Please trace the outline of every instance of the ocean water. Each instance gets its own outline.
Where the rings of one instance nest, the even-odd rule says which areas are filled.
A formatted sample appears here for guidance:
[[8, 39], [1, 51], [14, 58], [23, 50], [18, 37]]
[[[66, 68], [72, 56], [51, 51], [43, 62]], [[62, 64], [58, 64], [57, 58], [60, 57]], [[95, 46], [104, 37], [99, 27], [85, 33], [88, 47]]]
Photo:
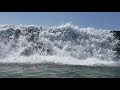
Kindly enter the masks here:
[[78, 26], [73, 25], [73, 24], [68, 23], [58, 26], [50, 27], [31, 25], [0, 25], [0, 78], [119, 78], [120, 76], [120, 68], [119, 55], [117, 51], [115, 49], [119, 41], [119, 40], [115, 38], [113, 34], [110, 30], [106, 30], [91, 28], [81, 28]]
[[114, 67], [98, 66], [82, 66], [72, 65], [74, 66], [69, 65], [65, 65], [51, 64], [0, 64], [0, 78], [119, 78], [120, 76], [120, 67]]

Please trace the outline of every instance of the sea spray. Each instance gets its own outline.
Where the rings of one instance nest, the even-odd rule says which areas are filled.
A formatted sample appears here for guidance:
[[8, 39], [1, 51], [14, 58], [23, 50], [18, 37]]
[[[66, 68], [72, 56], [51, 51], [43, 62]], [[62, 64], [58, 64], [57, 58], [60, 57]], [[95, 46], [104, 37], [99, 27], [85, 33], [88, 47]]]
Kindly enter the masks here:
[[118, 41], [117, 40], [110, 31], [111, 30], [100, 30], [93, 28], [81, 28], [77, 26], [76, 26], [69, 23], [58, 26], [50, 27], [37, 26], [33, 25], [1, 25], [0, 28], [0, 62], [7, 63], [55, 63], [73, 65], [82, 65], [107, 64], [114, 63], [115, 59], [114, 60], [116, 51], [114, 50], [113, 49]]

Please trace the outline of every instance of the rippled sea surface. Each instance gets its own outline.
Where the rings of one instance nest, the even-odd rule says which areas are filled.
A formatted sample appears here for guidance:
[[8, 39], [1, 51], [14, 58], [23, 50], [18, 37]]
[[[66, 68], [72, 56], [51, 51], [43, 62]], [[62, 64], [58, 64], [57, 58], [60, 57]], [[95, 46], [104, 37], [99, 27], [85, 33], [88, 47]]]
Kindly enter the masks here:
[[83, 66], [65, 65], [49, 64], [0, 64], [0, 78], [119, 78], [120, 76], [120, 67], [114, 67], [98, 66]]

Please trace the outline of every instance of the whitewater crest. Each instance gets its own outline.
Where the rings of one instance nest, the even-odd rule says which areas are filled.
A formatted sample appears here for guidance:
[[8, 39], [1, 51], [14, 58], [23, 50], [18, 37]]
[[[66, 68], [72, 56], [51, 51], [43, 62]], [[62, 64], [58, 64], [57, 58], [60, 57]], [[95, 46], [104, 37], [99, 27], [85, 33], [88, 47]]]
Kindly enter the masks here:
[[40, 26], [34, 25], [0, 25], [0, 62], [14, 62], [18, 63], [29, 62], [34, 63], [43, 62], [62, 63], [62, 64], [85, 65], [92, 63], [92, 64], [96, 64], [101, 62], [102, 64], [105, 63], [103, 62], [108, 63], [115, 61], [113, 60], [115, 56], [115, 52], [113, 49], [117, 42], [118, 41], [114, 38], [113, 33], [110, 33], [110, 30], [99, 30], [92, 28], [81, 28], [77, 26], [68, 23], [59, 26], [49, 27]]

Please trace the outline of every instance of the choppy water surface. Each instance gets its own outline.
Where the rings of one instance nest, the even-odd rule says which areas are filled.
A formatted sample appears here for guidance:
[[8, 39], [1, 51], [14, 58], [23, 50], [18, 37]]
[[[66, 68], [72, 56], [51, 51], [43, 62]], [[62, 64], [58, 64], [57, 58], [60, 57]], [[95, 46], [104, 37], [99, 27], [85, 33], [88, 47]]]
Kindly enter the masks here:
[[120, 76], [120, 67], [108, 67], [102, 66], [104, 67], [99, 66], [101, 67], [91, 66], [93, 67], [89, 66], [73, 66], [65, 65], [49, 64], [33, 64], [35, 65], [29, 64], [8, 64], [10, 65], [6, 64], [0, 64], [0, 78], [119, 78]]
[[76, 26], [69, 23], [58, 26], [50, 27], [49, 27], [30, 25], [0, 25], [0, 76], [1, 78], [6, 77], [6, 78], [13, 77], [24, 78], [28, 77], [37, 78], [35, 77], [42, 78], [49, 77], [60, 78], [66, 78], [64, 77], [70, 78], [74, 77], [75, 78], [95, 78], [100, 77], [98, 78], [113, 77], [120, 77], [119, 58], [119, 54], [114, 49], [119, 41], [114, 37], [113, 32], [112, 34], [110, 30], [104, 30], [100, 29], [100, 30], [93, 28], [81, 28], [77, 26]]

